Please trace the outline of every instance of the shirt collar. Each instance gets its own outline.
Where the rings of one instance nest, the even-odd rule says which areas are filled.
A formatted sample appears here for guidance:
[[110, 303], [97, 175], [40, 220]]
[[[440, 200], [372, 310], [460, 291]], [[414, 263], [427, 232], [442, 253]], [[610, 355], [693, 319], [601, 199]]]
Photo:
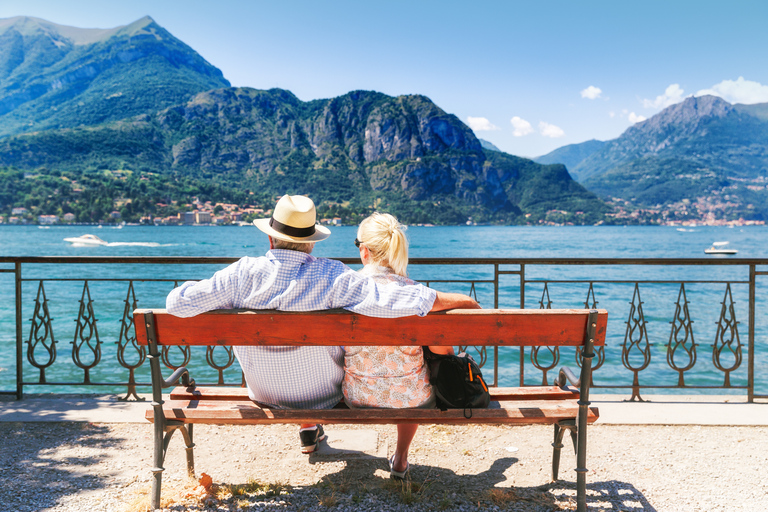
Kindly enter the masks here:
[[313, 255], [298, 251], [279, 249], [271, 249], [265, 254], [270, 261], [278, 261], [285, 264], [286, 262], [302, 264], [311, 262], [317, 259]]

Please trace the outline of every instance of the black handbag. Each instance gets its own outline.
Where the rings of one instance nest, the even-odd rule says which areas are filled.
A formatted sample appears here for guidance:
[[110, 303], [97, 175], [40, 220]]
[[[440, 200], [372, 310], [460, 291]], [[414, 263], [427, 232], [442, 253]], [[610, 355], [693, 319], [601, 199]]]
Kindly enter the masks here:
[[490, 401], [490, 394], [479, 367], [475, 361], [470, 355], [463, 353], [456, 355], [442, 355], [431, 352], [427, 347], [423, 347], [424, 358], [429, 370], [430, 378], [437, 400], [437, 405], [441, 410], [452, 409], [465, 409], [470, 411], [474, 408], [488, 408]]

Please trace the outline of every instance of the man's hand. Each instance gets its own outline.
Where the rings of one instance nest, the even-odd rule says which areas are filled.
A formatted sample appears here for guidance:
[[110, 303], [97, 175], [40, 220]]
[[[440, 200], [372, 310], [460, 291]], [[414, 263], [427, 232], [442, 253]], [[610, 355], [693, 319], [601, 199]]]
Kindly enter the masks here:
[[455, 293], [438, 292], [435, 301], [430, 311], [431, 312], [441, 311], [451, 309], [481, 309], [481, 306], [473, 299], [467, 295]]

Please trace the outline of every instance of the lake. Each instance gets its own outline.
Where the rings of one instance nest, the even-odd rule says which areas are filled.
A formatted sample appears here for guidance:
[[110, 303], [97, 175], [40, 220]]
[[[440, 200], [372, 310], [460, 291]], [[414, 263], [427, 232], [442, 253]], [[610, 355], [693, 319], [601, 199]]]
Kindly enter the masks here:
[[[610, 314], [606, 362], [595, 374], [595, 384], [606, 392], [629, 392], [611, 387], [631, 385], [633, 374], [622, 362], [622, 346], [639, 334], [626, 332], [641, 308], [640, 347], [649, 346], [650, 364], [639, 376], [641, 385], [658, 385], [660, 392], [674, 392], [680, 374], [668, 364], [669, 341], [677, 328], [677, 340], [683, 340], [681, 327], [690, 328], [697, 355], [693, 369], [684, 372], [685, 385], [699, 387], [685, 392], [747, 393], [743, 390], [713, 389], [722, 385], [727, 373], [733, 386], [745, 386], [747, 377], [748, 301], [748, 267], [711, 266], [525, 265], [525, 307], [536, 308], [549, 303], [556, 308], [583, 307], [589, 293]], [[433, 227], [409, 227], [411, 258], [719, 258], [703, 254], [714, 241], [728, 241], [739, 253], [721, 260], [768, 259], [768, 226], [683, 228], [652, 226], [623, 227], [605, 226], [532, 227], [480, 226]], [[135, 283], [139, 307], [163, 307], [165, 294], [173, 287], [173, 280], [201, 279], [224, 265], [124, 266], [117, 273], [114, 265], [25, 265], [23, 292], [23, 340], [28, 341], [40, 277], [45, 279], [45, 290], [58, 351], [57, 362], [45, 371], [49, 382], [82, 382], [83, 371], [72, 363], [72, 346], [85, 277], [89, 280], [88, 290], [98, 322], [103, 362], [91, 372], [92, 382], [123, 382], [127, 371], [118, 366], [114, 359], [128, 284], [107, 279], [138, 279], [149, 276], [171, 280], [167, 283]], [[267, 238], [254, 227], [172, 226], [125, 226], [121, 228], [89, 226], [0, 226], [0, 257], [37, 256], [141, 256], [238, 257], [263, 254], [268, 248]], [[410, 265], [410, 276], [443, 291], [474, 292], [483, 307], [494, 306], [493, 286], [484, 282], [493, 279], [493, 265], [451, 266]], [[15, 330], [13, 273], [0, 274], [0, 295], [7, 306], [0, 310], [0, 391], [15, 390]], [[768, 393], [768, 332], [766, 278], [756, 277], [756, 393]], [[331, 227], [332, 237], [316, 245], [314, 255], [323, 257], [356, 258], [355, 226]], [[520, 307], [519, 265], [506, 265], [499, 268], [506, 273], [499, 280], [499, 307]], [[503, 349], [499, 355], [499, 385], [516, 385], [519, 380], [519, 350]], [[110, 245], [78, 248], [62, 240], [87, 233], [96, 234]], [[713, 359], [713, 344], [723, 343], [722, 334], [733, 339], [733, 324], [738, 340], [730, 340], [717, 369]], [[25, 392], [82, 391], [83, 387], [26, 386]], [[526, 384], [541, 381], [541, 373], [528, 362], [525, 372]], [[25, 382], [37, 380], [39, 372], [24, 359]], [[636, 350], [629, 360], [633, 367], [641, 366], [642, 352]], [[559, 365], [574, 364], [574, 354], [562, 353]], [[441, 283], [446, 279], [478, 282], [472, 291], [468, 283]], [[721, 370], [733, 366], [741, 355], [743, 359], [732, 372]], [[738, 355], [728, 351], [739, 343], [742, 347]], [[682, 280], [686, 301], [680, 301]], [[121, 391], [107, 387], [98, 391]]]

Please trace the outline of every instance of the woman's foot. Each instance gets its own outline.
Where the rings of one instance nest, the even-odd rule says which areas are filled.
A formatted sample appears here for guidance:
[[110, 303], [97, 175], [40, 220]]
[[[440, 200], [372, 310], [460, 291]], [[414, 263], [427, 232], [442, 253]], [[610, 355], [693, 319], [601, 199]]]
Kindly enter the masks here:
[[409, 476], [409, 464], [406, 460], [405, 467], [400, 471], [395, 470], [395, 453], [389, 460], [390, 478], [394, 480], [401, 480], [399, 481], [407, 480]]

